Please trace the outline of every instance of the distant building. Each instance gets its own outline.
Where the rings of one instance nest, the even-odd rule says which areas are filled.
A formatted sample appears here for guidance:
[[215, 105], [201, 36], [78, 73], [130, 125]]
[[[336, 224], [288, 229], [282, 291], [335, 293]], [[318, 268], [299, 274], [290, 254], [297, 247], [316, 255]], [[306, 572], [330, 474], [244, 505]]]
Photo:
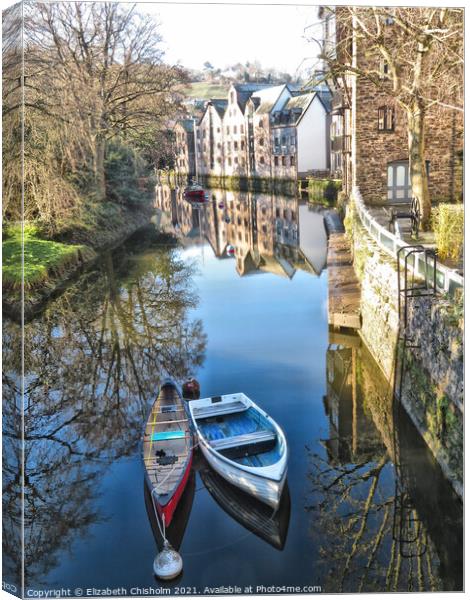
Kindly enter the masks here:
[[[329, 123], [329, 91], [324, 87], [301, 91], [287, 84], [278, 85], [249, 83], [231, 85], [227, 99], [213, 99], [206, 103], [204, 113], [196, 125], [196, 147], [195, 170], [198, 175], [208, 175], [292, 179], [309, 174], [328, 171], [330, 157], [328, 147]], [[177, 170], [182, 173], [185, 166], [185, 156], [177, 144]]]
[[174, 128], [175, 136], [175, 164], [178, 172], [185, 175], [191, 175], [195, 174], [195, 151], [194, 128], [194, 121], [191, 119], [185, 119], [178, 121]]
[[211, 99], [206, 105], [204, 112], [196, 128], [197, 149], [196, 162], [196, 171], [197, 175], [224, 175], [225, 158], [223, 126], [225, 112], [227, 107], [227, 100]]

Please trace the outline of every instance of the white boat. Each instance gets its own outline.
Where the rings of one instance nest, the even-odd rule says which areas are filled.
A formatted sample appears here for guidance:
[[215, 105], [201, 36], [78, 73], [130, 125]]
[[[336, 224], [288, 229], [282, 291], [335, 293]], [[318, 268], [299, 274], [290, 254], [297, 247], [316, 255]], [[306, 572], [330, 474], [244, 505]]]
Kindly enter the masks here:
[[287, 474], [287, 445], [284, 433], [274, 420], [243, 393], [232, 394], [189, 401], [189, 408], [201, 450], [209, 464], [227, 481], [276, 509], [279, 505]]

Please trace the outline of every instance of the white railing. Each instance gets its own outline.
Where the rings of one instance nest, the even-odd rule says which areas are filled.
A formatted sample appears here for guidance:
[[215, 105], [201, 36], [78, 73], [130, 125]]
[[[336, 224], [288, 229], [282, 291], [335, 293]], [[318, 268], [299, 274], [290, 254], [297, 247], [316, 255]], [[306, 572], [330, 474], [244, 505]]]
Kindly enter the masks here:
[[[398, 250], [408, 244], [378, 223], [368, 210], [364, 203], [359, 189], [356, 186], [353, 190], [352, 197], [358, 214], [362, 224], [381, 249], [391, 256], [396, 259]], [[453, 296], [457, 289], [463, 288], [464, 284], [464, 278], [454, 270], [447, 267], [437, 261], [436, 272], [436, 283], [438, 291]], [[426, 265], [423, 253], [416, 253], [410, 268], [414, 274], [424, 277], [426, 274]]]

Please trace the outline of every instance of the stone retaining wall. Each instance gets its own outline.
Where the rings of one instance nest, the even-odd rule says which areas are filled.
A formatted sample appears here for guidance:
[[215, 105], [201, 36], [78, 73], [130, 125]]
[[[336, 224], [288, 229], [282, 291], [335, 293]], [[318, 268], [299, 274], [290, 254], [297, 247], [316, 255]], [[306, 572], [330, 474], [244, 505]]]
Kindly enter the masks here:
[[[460, 305], [441, 297], [412, 299], [409, 310], [409, 332], [412, 342], [420, 347], [407, 352], [405, 376], [402, 389], [402, 403], [456, 491], [462, 496], [463, 410], [463, 321]], [[383, 252], [363, 228], [353, 211], [349, 209], [345, 224], [353, 251], [354, 267], [362, 285], [361, 308], [362, 324], [360, 335], [389, 381], [393, 376], [395, 353], [398, 336], [398, 287], [397, 274], [394, 261]]]

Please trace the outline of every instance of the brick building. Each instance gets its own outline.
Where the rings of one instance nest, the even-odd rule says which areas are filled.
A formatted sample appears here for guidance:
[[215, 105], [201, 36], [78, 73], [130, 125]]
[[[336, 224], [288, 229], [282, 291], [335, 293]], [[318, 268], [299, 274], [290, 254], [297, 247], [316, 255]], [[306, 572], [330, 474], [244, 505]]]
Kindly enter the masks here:
[[[387, 63], [367, 45], [367, 40], [354, 34], [344, 18], [347, 9], [327, 7], [320, 7], [319, 12], [323, 27], [323, 42], [325, 51], [331, 53], [337, 49], [339, 62], [348, 61], [360, 71], [376, 74], [384, 83], [379, 87], [367, 77], [348, 75], [328, 82], [333, 89], [331, 123], [331, 159], [332, 171], [342, 176], [344, 190], [349, 193], [353, 186], [358, 186], [366, 203], [373, 204], [407, 202], [411, 200], [411, 185], [408, 166], [409, 156], [406, 114], [388, 91]], [[429, 189], [432, 201], [459, 201], [462, 197], [463, 155], [463, 115], [461, 111], [436, 107], [429, 108], [426, 115], [425, 155]], [[384, 36], [396, 36], [392, 18], [384, 26]], [[325, 63], [325, 73], [329, 69]]]

